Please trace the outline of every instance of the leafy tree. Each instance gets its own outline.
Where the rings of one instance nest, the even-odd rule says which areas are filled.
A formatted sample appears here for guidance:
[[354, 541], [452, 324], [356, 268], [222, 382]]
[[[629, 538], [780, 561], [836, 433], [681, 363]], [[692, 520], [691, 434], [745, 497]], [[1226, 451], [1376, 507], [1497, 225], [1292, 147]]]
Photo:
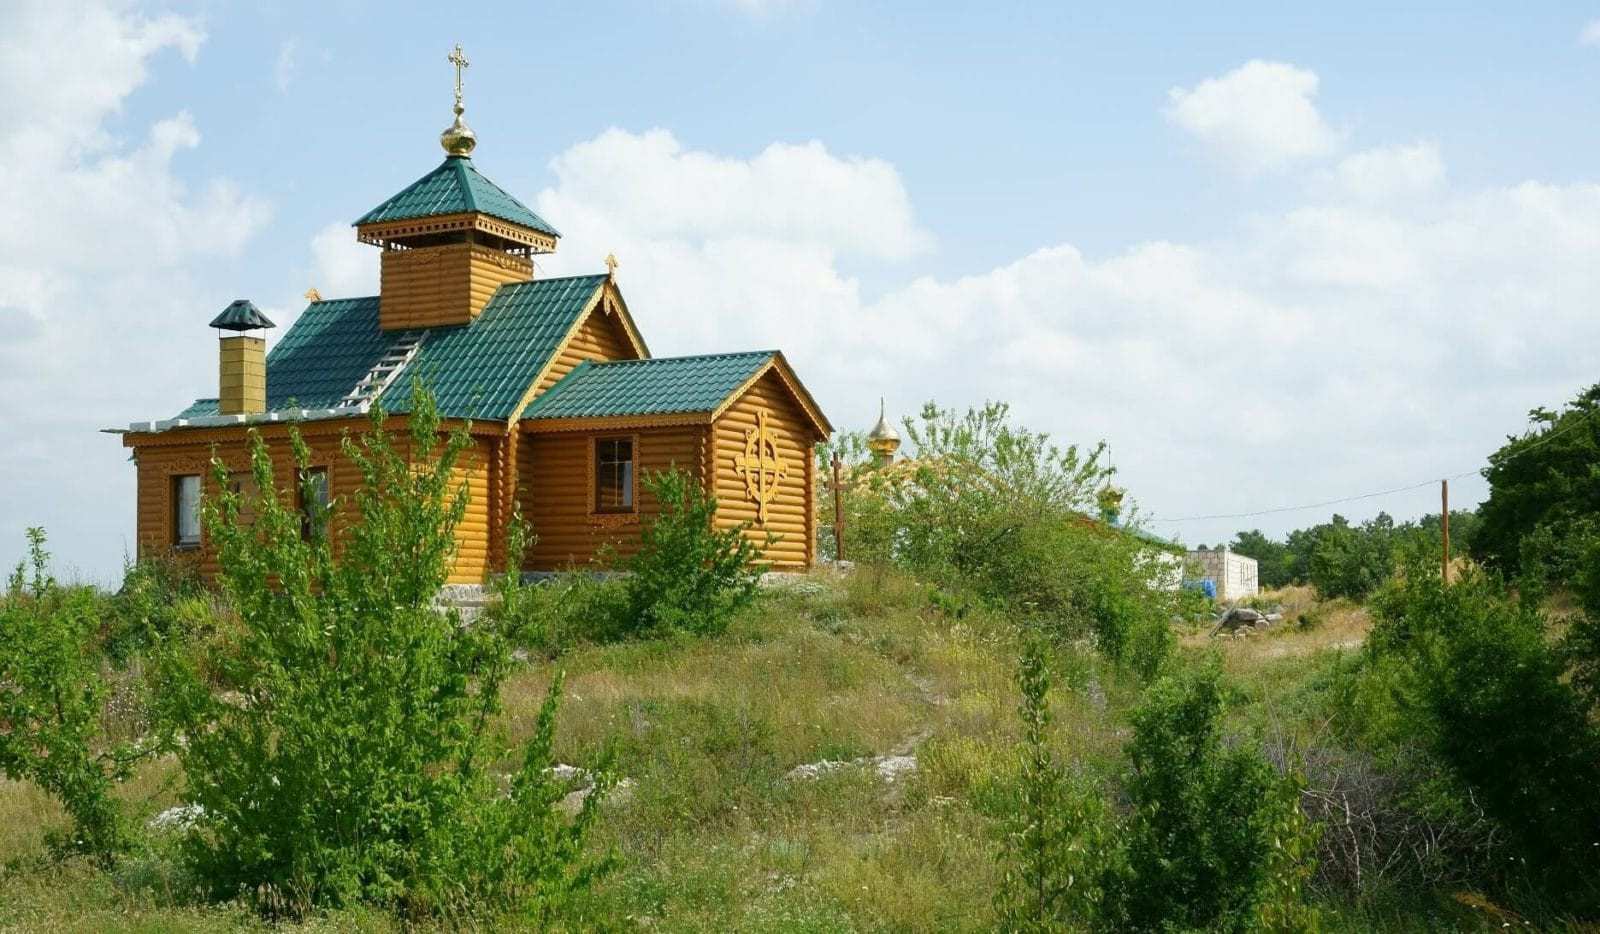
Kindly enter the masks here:
[[723, 632], [736, 613], [754, 599], [765, 565], [758, 563], [759, 552], [746, 534], [746, 525], [717, 530], [715, 523], [717, 503], [689, 474], [676, 469], [647, 476], [643, 483], [660, 504], [659, 513], [643, 522], [638, 550], [621, 564], [631, 575], [625, 583], [626, 613], [639, 633], [679, 632], [713, 634]]
[[1292, 559], [1289, 545], [1269, 538], [1259, 530], [1237, 532], [1229, 547], [1231, 551], [1258, 560], [1258, 582], [1262, 588], [1281, 588], [1294, 582], [1292, 575]]
[[986, 596], [1015, 595], [1026, 585], [1027, 568], [1010, 558], [1023, 531], [1039, 518], [1094, 515], [1098, 490], [1113, 473], [1102, 463], [1104, 444], [1085, 452], [1072, 445], [1060, 449], [1047, 436], [1010, 423], [1008, 405], [994, 402], [961, 416], [928, 403], [917, 420], [906, 421], [907, 434], [917, 453], [912, 480], [897, 490], [895, 504], [902, 513], [901, 549], [906, 565], [937, 580], [959, 582]]
[[0, 773], [14, 780], [30, 780], [61, 803], [75, 825], [70, 838], [54, 841], [62, 850], [88, 853], [107, 862], [130, 845], [129, 829], [112, 791], [116, 782], [126, 778], [141, 752], [136, 748], [112, 743], [103, 730], [103, 713], [109, 693], [97, 642], [100, 605], [92, 588], [62, 586], [49, 573], [44, 529], [28, 529], [29, 558], [15, 568], [0, 607]]
[[1335, 515], [1331, 523], [1320, 530], [1313, 547], [1308, 569], [1309, 581], [1323, 599], [1336, 598], [1363, 599], [1385, 581], [1393, 571], [1396, 532], [1393, 520], [1386, 512], [1354, 528], [1343, 516]]
[[1287, 551], [1286, 566], [1286, 574], [1292, 583], [1303, 584], [1309, 582], [1311, 558], [1320, 534], [1328, 525], [1324, 524], [1304, 529], [1293, 530], [1286, 536], [1285, 545]]
[[[1265, 920], [1277, 925], [1283, 918], [1262, 911], [1270, 899], [1287, 897], [1308, 872], [1312, 831], [1298, 815], [1298, 795], [1283, 789], [1295, 779], [1281, 777], [1253, 748], [1224, 745], [1221, 724], [1223, 689], [1219, 668], [1215, 665], [1168, 674], [1151, 686], [1133, 716], [1133, 736], [1128, 748], [1132, 767], [1125, 782], [1133, 812], [1122, 831], [1127, 861], [1107, 879], [1108, 902], [1116, 913], [1117, 927], [1140, 930], [1254, 930]], [[1285, 861], [1279, 852], [1287, 843], [1301, 858]]]
[[1009, 610], [1060, 636], [1076, 637], [1092, 631], [1104, 654], [1151, 678], [1169, 656], [1175, 640], [1170, 625], [1177, 597], [1155, 585], [1169, 569], [1150, 544], [1130, 530], [1098, 521], [1099, 501], [1112, 472], [1103, 462], [1103, 444], [1085, 452], [1074, 446], [1058, 447], [1045, 435], [1011, 423], [1008, 406], [997, 402], [959, 414], [927, 404], [917, 420], [906, 420], [906, 432], [915, 449], [915, 457], [889, 470], [872, 470], [859, 439], [846, 438], [840, 449], [853, 460], [845, 503], [847, 525], [847, 553], [893, 561], [912, 575], [941, 588], [940, 602], [958, 609], [970, 600]]
[[1568, 584], [1577, 577], [1586, 543], [1600, 533], [1600, 419], [1594, 416], [1600, 405], [1599, 383], [1581, 393], [1559, 412], [1540, 407], [1530, 412], [1531, 429], [1519, 437], [1510, 439], [1491, 456], [1483, 474], [1491, 486], [1489, 497], [1480, 507], [1480, 524], [1471, 537], [1471, 552], [1481, 563], [1511, 578], [1531, 573], [1552, 585]]
[[[183, 840], [199, 874], [219, 898], [246, 895], [271, 914], [361, 901], [390, 905], [412, 916], [521, 911], [535, 924], [557, 912], [600, 868], [580, 855], [598, 796], [592, 794], [574, 823], [557, 818], [551, 810], [564, 791], [546, 771], [559, 679], [552, 685], [535, 732], [507, 779], [498, 764], [515, 753], [496, 726], [502, 682], [512, 667], [515, 613], [487, 616], [466, 627], [455, 609], [434, 606], [454, 550], [454, 529], [467, 507], [467, 490], [455, 471], [470, 443], [464, 428], [443, 439], [431, 398], [419, 387], [413, 396], [409, 438], [391, 437], [377, 409], [367, 433], [343, 441], [342, 452], [363, 478], [353, 504], [329, 503], [354, 521], [328, 535], [303, 536], [302, 516], [288, 492], [278, 490], [268, 450], [258, 436], [252, 444], [253, 493], [224, 492], [205, 501], [202, 518], [220, 557], [219, 587], [235, 615], [194, 645], [166, 642], [155, 663], [161, 719], [176, 735], [187, 800], [198, 807], [197, 829]], [[296, 463], [304, 470], [309, 451], [292, 431]]]

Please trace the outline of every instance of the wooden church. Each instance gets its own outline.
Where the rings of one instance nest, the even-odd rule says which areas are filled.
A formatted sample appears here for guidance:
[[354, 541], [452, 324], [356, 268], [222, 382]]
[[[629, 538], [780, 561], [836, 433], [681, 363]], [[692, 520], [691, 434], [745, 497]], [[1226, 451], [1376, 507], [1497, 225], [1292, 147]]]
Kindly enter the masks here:
[[[217, 567], [199, 519], [201, 499], [214, 484], [209, 466], [213, 452], [236, 477], [248, 477], [249, 433], [258, 432], [270, 448], [281, 489], [331, 502], [336, 527], [361, 477], [339, 453], [340, 437], [367, 429], [371, 406], [379, 403], [402, 426], [416, 380], [432, 391], [447, 428], [467, 424], [473, 444], [459, 470], [472, 498], [459, 529], [452, 583], [478, 583], [507, 566], [506, 532], [515, 509], [529, 522], [536, 541], [520, 563], [525, 570], [555, 570], [588, 562], [603, 543], [626, 555], [636, 544], [641, 521], [657, 507], [641, 483], [647, 473], [677, 467], [697, 477], [718, 500], [717, 524], [724, 528], [744, 525], [773, 567], [793, 569], [811, 565], [815, 554], [814, 445], [831, 434], [830, 424], [779, 350], [665, 358], [652, 357], [617, 283], [612, 257], [605, 274], [539, 279], [532, 257], [555, 251], [559, 234], [553, 226], [479, 172], [471, 158], [476, 138], [462, 120], [460, 70], [466, 63], [457, 46], [455, 122], [440, 136], [446, 157], [439, 166], [362, 216], [354, 225], [357, 239], [381, 250], [380, 295], [324, 300], [317, 296], [268, 354], [264, 331], [274, 325], [248, 301], [236, 301], [211, 323], [220, 335], [218, 396], [199, 399], [172, 419], [132, 424], [122, 437], [137, 466], [137, 539], [139, 555], [191, 551], [208, 577]], [[292, 424], [313, 452], [307, 476], [297, 477], [288, 439]]]

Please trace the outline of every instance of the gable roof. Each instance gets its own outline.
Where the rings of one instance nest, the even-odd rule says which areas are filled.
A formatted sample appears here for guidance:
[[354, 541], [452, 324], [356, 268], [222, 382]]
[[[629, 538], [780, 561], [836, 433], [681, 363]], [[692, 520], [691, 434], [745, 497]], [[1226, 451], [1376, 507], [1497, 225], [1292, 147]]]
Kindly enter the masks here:
[[513, 196], [478, 172], [470, 159], [463, 156], [446, 157], [442, 164], [385, 201], [354, 222], [356, 226], [386, 222], [464, 213], [482, 213], [557, 237], [559, 232]]
[[609, 278], [604, 274], [528, 281], [501, 286], [475, 320], [469, 325], [432, 329], [417, 355], [382, 396], [386, 410], [408, 412], [413, 385], [419, 377], [434, 394], [439, 412], [447, 417], [508, 418], [514, 414], [527, 393], [585, 311], [591, 307]]
[[606, 418], [712, 412], [776, 356], [775, 350], [700, 356], [600, 362], [584, 361], [524, 410], [523, 421], [580, 418]]
[[779, 380], [797, 403], [817, 432], [827, 438], [833, 429], [778, 350], [696, 356], [600, 362], [584, 361], [526, 408], [521, 421], [526, 429], [547, 431], [626, 423], [635, 418], [666, 419], [675, 424], [715, 421], [755, 383], [770, 374]]
[[[537, 379], [586, 310], [592, 307], [608, 278], [605, 274], [547, 279], [502, 285], [472, 324], [428, 329], [418, 352], [381, 396], [386, 410], [408, 412], [413, 383], [420, 377], [435, 397], [441, 416], [461, 418], [508, 418], [515, 414], [529, 387]], [[313, 302], [267, 356], [267, 411], [336, 408], [400, 337], [402, 333], [379, 330], [379, 298], [373, 297]], [[176, 417], [188, 419], [218, 414], [217, 400], [201, 398]]]

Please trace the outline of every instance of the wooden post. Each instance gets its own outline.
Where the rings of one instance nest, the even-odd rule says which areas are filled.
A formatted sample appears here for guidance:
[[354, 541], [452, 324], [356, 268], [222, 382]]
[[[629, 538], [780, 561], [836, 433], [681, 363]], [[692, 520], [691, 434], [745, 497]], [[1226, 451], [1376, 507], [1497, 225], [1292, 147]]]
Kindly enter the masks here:
[[1450, 518], [1448, 486], [1448, 480], [1441, 480], [1441, 499], [1442, 505], [1441, 520], [1442, 542], [1442, 579], [1447, 585], [1450, 578], [1450, 555], [1451, 551], [1449, 522]]
[[832, 485], [834, 512], [833, 523], [833, 533], [835, 541], [836, 562], [842, 562], [845, 558], [843, 546], [843, 523], [841, 493], [841, 471], [842, 463], [837, 451], [833, 453], [831, 462], [832, 472]]

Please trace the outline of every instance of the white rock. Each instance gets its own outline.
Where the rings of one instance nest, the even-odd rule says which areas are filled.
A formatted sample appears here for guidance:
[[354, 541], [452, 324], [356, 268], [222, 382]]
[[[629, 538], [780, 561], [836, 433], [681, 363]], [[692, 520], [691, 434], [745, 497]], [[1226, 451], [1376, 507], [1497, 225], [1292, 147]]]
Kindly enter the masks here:
[[191, 804], [172, 807], [160, 813], [150, 820], [147, 825], [151, 830], [179, 830], [191, 828], [205, 813], [203, 807], [196, 804]]

